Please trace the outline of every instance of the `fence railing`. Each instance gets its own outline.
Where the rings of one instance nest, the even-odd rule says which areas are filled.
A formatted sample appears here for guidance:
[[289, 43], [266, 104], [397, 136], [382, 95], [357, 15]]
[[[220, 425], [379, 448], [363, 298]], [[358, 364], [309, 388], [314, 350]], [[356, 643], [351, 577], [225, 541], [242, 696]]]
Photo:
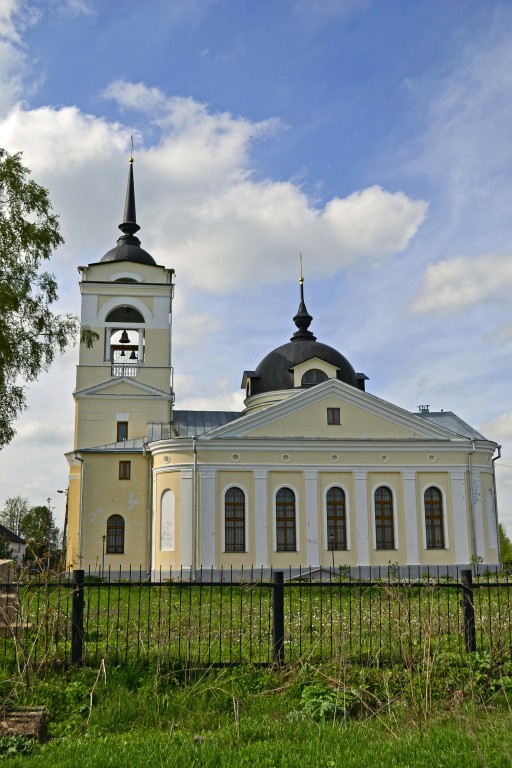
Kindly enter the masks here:
[[201, 569], [193, 578], [178, 571], [165, 579], [149, 582], [142, 571], [131, 572], [125, 581], [111, 571], [103, 577], [80, 570], [53, 579], [43, 575], [18, 577], [13, 573], [8, 582], [0, 585], [0, 662], [75, 665], [96, 665], [102, 659], [117, 664], [140, 661], [197, 666], [249, 663], [267, 665], [304, 659], [323, 660], [342, 658], [348, 663], [385, 664], [419, 660], [428, 654], [462, 653], [476, 650], [511, 654], [512, 645], [512, 585], [506, 571], [474, 576], [470, 570], [463, 570], [452, 579], [430, 568], [421, 580], [399, 576], [393, 568], [385, 568], [372, 580], [357, 579], [340, 571], [298, 573], [274, 572], [269, 579], [255, 569], [234, 578], [232, 572], [223, 572], [221, 580]]

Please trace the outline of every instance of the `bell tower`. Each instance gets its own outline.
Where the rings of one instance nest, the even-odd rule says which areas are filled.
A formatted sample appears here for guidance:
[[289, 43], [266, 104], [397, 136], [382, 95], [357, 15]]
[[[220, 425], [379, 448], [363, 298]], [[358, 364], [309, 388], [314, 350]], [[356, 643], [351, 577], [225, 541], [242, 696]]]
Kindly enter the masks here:
[[[142, 248], [137, 233], [140, 228], [136, 220], [133, 165], [131, 155], [123, 221], [119, 226], [122, 233], [115, 246], [97, 262], [80, 267], [81, 323], [96, 332], [98, 338], [90, 349], [81, 344], [76, 376], [74, 450], [67, 455], [70, 466], [67, 561], [77, 567], [113, 566], [122, 568], [124, 563], [145, 565], [149, 555], [145, 532], [149, 513], [149, 473], [145, 447], [148, 422], [169, 422], [172, 418], [173, 390], [171, 356], [171, 328], [174, 270], [158, 265], [150, 254]], [[123, 520], [123, 534], [110, 532], [109, 519]]]

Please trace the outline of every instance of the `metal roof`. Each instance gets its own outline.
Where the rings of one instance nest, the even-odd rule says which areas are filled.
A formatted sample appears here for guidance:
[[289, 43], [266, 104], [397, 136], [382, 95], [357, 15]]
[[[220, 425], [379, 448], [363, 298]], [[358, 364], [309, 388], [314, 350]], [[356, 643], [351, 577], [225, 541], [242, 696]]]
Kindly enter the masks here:
[[142, 451], [144, 444], [147, 442], [145, 437], [138, 437], [140, 438], [129, 439], [100, 446], [96, 446], [91, 448], [76, 449], [78, 453], [96, 452], [111, 452], [116, 451], [137, 452]]
[[449, 430], [457, 434], [470, 439], [483, 440], [488, 439], [464, 421], [454, 413], [450, 411], [430, 412], [425, 410], [414, 414], [417, 416]]
[[169, 439], [172, 437], [187, 437], [198, 436], [231, 422], [243, 416], [241, 412], [221, 411], [205, 411], [175, 410], [173, 413], [173, 420], [172, 424], [166, 423], [153, 423], [148, 425], [148, 442], [153, 442], [158, 440]]

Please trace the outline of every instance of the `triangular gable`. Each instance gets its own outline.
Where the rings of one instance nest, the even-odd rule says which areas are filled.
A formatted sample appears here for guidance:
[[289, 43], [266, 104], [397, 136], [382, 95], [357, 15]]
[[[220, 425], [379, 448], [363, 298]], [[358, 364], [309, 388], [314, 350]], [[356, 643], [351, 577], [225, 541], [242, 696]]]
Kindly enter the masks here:
[[75, 398], [82, 398], [96, 396], [116, 396], [145, 397], [150, 396], [170, 400], [172, 396], [170, 394], [156, 388], [140, 382], [133, 378], [119, 377], [85, 389], [73, 393]]
[[303, 367], [308, 368], [313, 367], [326, 366], [331, 369], [335, 370], [339, 370], [339, 367], [317, 356], [312, 356], [293, 365], [288, 369], [292, 371], [298, 368]]
[[[205, 434], [203, 439], [226, 438], [285, 438], [380, 439], [435, 439], [449, 440], [464, 439], [448, 430], [425, 420], [373, 395], [359, 390], [334, 378], [308, 389], [300, 391], [286, 399], [240, 418], [233, 422]], [[341, 425], [327, 425], [326, 408], [340, 408]]]

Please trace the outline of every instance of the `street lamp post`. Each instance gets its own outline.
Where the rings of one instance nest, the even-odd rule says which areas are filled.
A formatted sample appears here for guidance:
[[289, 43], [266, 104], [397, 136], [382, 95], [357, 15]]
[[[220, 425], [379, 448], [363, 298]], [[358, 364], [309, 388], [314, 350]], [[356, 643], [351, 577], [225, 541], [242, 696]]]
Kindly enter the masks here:
[[102, 536], [102, 570], [101, 577], [103, 577], [105, 562], [105, 550], [106, 536], [104, 533]]
[[65, 511], [64, 526], [62, 538], [62, 566], [65, 567], [67, 552], [67, 538], [68, 516], [69, 487], [64, 490], [57, 490], [57, 493], [61, 494], [65, 494]]

